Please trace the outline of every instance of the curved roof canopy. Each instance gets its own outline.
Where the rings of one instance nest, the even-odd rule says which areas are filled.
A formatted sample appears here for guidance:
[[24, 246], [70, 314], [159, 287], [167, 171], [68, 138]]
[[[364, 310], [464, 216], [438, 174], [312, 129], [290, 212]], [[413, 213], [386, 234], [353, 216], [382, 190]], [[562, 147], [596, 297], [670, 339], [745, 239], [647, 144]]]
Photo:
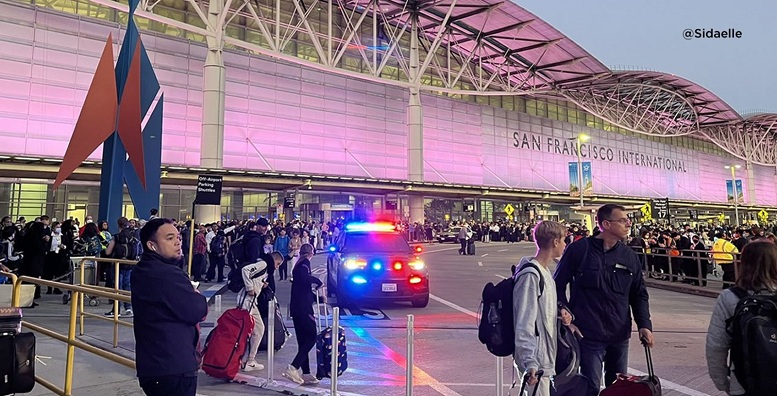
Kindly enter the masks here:
[[592, 113], [612, 121], [625, 128], [652, 135], [684, 135], [697, 132], [703, 127], [741, 121], [742, 117], [732, 108], [715, 94], [700, 85], [681, 77], [667, 73], [652, 71], [616, 71], [597, 79], [562, 88], [561, 93]]
[[[418, 17], [419, 33], [430, 39], [439, 38], [438, 46], [446, 46], [475, 63], [511, 81], [519, 90], [538, 89], [551, 89], [571, 82], [589, 79], [601, 74], [610, 72], [608, 68], [573, 41], [544, 21], [509, 0], [419, 0], [415, 1], [393, 0], [381, 0], [380, 10], [388, 22], [399, 25], [408, 24], [414, 12]], [[348, 4], [363, 12], [370, 7], [372, 0], [353, 0]]]

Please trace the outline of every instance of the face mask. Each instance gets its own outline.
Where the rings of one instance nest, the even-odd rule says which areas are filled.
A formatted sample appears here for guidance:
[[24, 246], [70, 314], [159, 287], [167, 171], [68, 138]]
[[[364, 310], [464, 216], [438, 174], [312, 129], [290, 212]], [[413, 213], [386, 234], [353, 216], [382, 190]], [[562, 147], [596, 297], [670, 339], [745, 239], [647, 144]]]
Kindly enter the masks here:
[[87, 218], [86, 223], [92, 223], [93, 221], [94, 220], [88, 219]]
[[59, 228], [55, 228], [54, 230], [56, 234], [60, 234], [61, 232], [61, 228], [57, 227]]

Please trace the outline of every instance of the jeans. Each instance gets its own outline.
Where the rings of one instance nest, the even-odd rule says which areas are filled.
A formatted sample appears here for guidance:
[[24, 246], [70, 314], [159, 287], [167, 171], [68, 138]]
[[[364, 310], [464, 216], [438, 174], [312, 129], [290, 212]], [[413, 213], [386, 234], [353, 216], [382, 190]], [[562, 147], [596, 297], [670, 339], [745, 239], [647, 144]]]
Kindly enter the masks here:
[[[131, 283], [130, 279], [131, 273], [131, 268], [125, 269], [126, 265], [121, 265], [119, 272], [119, 289], [126, 291], [131, 291]], [[106, 281], [106, 287], [111, 288], [115, 287], [114, 281], [115, 277], [115, 273], [112, 265], [109, 266], [108, 275]], [[123, 303], [125, 310], [132, 309], [131, 303], [127, 302]], [[111, 299], [110, 301], [111, 305], [113, 302]]]
[[612, 343], [593, 341], [584, 339], [579, 340], [581, 355], [580, 371], [588, 380], [589, 386], [587, 396], [594, 396], [598, 395], [601, 387], [602, 375], [602, 371], [604, 368], [604, 375], [605, 385], [610, 385], [615, 381], [619, 373], [627, 374], [629, 340]]

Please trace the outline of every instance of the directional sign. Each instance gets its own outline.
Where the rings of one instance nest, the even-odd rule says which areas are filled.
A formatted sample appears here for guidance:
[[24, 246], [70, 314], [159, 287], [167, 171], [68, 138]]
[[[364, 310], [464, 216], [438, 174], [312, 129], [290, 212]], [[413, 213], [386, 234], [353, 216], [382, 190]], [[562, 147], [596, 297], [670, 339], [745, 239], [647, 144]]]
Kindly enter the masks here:
[[223, 180], [223, 176], [199, 175], [198, 180], [195, 201], [196, 204], [207, 205], [221, 205], [221, 196]]
[[507, 204], [504, 210], [505, 214], [509, 215], [507, 216], [513, 216], [511, 215], [515, 212], [515, 208], [510, 204]]
[[669, 205], [669, 201], [668, 197], [663, 199], [651, 199], [652, 214], [653, 218], [660, 219], [670, 219]]

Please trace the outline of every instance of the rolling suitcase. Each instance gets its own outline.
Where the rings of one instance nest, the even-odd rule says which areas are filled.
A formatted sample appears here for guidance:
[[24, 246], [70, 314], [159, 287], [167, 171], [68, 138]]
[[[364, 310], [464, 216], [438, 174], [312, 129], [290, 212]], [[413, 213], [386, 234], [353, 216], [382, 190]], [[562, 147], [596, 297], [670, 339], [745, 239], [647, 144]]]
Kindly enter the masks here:
[[[291, 335], [286, 326], [277, 300], [273, 294], [272, 298], [275, 302], [275, 315], [273, 315], [274, 322], [274, 347], [275, 351], [280, 350], [291, 336]], [[267, 313], [261, 315], [265, 325], [265, 331], [262, 340], [259, 345], [259, 351], [266, 351], [267, 349], [269, 325]]]
[[233, 308], [224, 312], [217, 321], [217, 325], [206, 338], [203, 354], [202, 370], [211, 377], [232, 381], [240, 370], [241, 358], [246, 349], [255, 324], [249, 310], [238, 308]]
[[36, 340], [34, 333], [20, 333], [22, 313], [20, 308], [0, 308], [0, 395], [32, 392], [35, 384], [35, 346]]
[[659, 378], [654, 373], [654, 369], [650, 349], [643, 341], [647, 359], [648, 376], [632, 376], [620, 374], [614, 383], [601, 391], [600, 396], [662, 396], [662, 390]]
[[474, 239], [470, 239], [467, 243], [467, 254], [470, 255], [474, 255], [476, 254], [476, 250], [475, 241]]
[[[324, 310], [324, 317], [327, 325], [322, 330], [321, 321], [321, 315], [319, 314], [317, 318], [317, 324], [319, 332], [316, 338], [317, 371], [316, 376], [319, 380], [323, 378], [332, 378], [332, 369], [331, 365], [332, 353], [332, 343], [333, 329], [329, 325], [328, 318], [326, 314], [326, 310]], [[348, 368], [347, 355], [347, 349], [344, 328], [339, 327], [337, 333], [337, 341], [338, 365], [336, 374], [339, 378]], [[316, 293], [317, 305], [317, 309], [320, 313], [320, 299], [318, 291]]]

